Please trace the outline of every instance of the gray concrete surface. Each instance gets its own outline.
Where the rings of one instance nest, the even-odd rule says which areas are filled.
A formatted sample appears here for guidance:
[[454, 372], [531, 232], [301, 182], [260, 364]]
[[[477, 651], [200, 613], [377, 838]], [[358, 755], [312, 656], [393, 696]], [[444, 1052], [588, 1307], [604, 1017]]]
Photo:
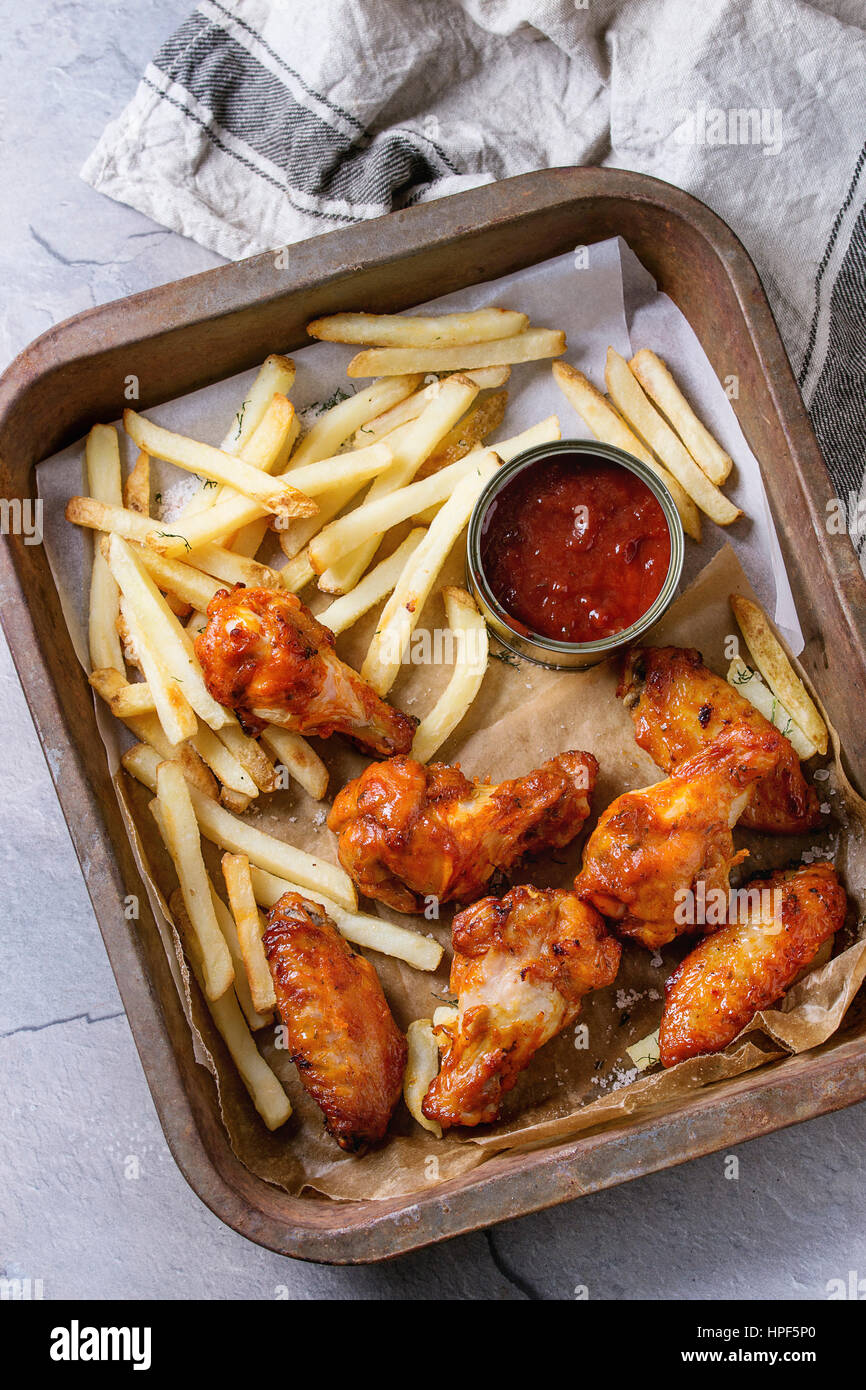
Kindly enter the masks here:
[[[244, 1241], [215, 1219], [189, 1190], [166, 1149], [68, 837], [5, 645], [0, 650], [0, 886], [0, 1067], [4, 1118], [0, 1130], [0, 1274], [41, 1281], [45, 1298], [337, 1298], [571, 1299], [583, 1289], [591, 1299], [821, 1299], [829, 1280], [866, 1273], [862, 1186], [866, 1107], [859, 1106], [739, 1148], [739, 1178], [728, 1179], [722, 1154], [376, 1268], [334, 1269], [285, 1260]], [[206, 268], [214, 256], [94, 193], [76, 175], [106, 121], [123, 107], [148, 57], [185, 14], [190, 0], [153, 0], [147, 5], [101, 0], [5, 0], [0, 65], [3, 134], [0, 357], [4, 362], [47, 326], [84, 307]]]

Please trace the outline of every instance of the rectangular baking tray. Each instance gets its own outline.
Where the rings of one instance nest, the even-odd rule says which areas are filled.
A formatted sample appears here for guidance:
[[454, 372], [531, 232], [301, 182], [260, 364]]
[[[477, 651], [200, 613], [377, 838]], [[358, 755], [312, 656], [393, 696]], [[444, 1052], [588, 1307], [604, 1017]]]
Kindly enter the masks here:
[[[719, 377], [737, 376], [736, 414], [763, 472], [806, 639], [803, 661], [838, 730], [854, 785], [866, 781], [866, 722], [852, 693], [866, 686], [866, 586], [849, 537], [827, 534], [824, 510], [833, 490], [755, 268], [729, 227], [695, 199], [655, 179], [622, 171], [564, 167], [516, 178], [299, 243], [286, 258], [264, 254], [88, 311], [54, 327], [23, 352], [0, 380], [0, 495], [9, 500], [35, 497], [34, 466], [102, 420], [117, 418], [127, 376], [136, 375], [143, 409], [253, 367], [270, 352], [302, 347], [309, 318], [340, 310], [394, 311], [619, 234], [689, 319]], [[0, 617], [70, 832], [167, 1141], [190, 1186], [221, 1219], [250, 1239], [292, 1257], [332, 1263], [372, 1262], [577, 1197], [852, 1103], [866, 1096], [866, 1022], [850, 1022], [823, 1047], [701, 1091], [671, 1108], [542, 1150], [497, 1156], [464, 1176], [409, 1197], [372, 1202], [293, 1197], [254, 1176], [234, 1157], [220, 1119], [213, 1078], [194, 1061], [190, 1034], [124, 830], [96, 726], [91, 692], [75, 658], [43, 547], [9, 534], [0, 550]], [[143, 917], [134, 931], [124, 917], [123, 898], [132, 891], [140, 896]]]

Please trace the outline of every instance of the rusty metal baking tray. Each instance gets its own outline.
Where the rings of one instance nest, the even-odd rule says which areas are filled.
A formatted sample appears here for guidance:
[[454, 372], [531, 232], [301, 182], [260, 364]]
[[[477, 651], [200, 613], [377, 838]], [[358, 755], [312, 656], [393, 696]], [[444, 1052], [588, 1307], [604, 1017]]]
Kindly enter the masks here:
[[[253, 367], [271, 351], [302, 346], [309, 318], [344, 309], [395, 311], [616, 234], [621, 234], [688, 318], [716, 371], [740, 377], [736, 413], [763, 471], [807, 642], [803, 660], [840, 734], [853, 781], [866, 781], [866, 720], [850, 693], [866, 684], [866, 586], [848, 536], [828, 535], [822, 521], [832, 487], [756, 271], [732, 231], [699, 201], [653, 178], [620, 171], [566, 168], [526, 175], [347, 229], [293, 247], [288, 271], [268, 253], [86, 312], [51, 329], [19, 356], [0, 381], [0, 496], [24, 499], [35, 494], [34, 466], [102, 419], [115, 417], [126, 376], [139, 377], [142, 409]], [[74, 655], [44, 550], [10, 534], [0, 552], [0, 615], [42, 746], [60, 752], [49, 764], [170, 1150], [196, 1193], [220, 1218], [252, 1240], [290, 1256], [333, 1263], [374, 1261], [579, 1196], [852, 1103], [866, 1095], [866, 1023], [850, 1022], [825, 1046], [702, 1091], [672, 1109], [536, 1152], [495, 1157], [463, 1177], [405, 1199], [348, 1203], [293, 1196], [253, 1176], [234, 1156], [219, 1117], [213, 1078], [194, 1060], [190, 1036], [147, 901], [138, 933], [130, 932], [121, 903], [139, 881], [110, 781], [88, 686]]]

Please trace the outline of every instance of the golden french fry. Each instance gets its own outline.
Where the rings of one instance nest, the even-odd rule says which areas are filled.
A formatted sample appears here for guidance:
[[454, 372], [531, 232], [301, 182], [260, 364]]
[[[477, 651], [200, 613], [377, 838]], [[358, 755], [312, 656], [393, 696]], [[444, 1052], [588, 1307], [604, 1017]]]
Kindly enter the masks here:
[[298, 593], [316, 577], [309, 555], [309, 547], [306, 547], [301, 553], [288, 560], [280, 571], [284, 588], [293, 593]]
[[155, 706], [152, 692], [146, 681], [130, 684], [113, 668], [101, 668], [92, 672], [89, 679], [91, 685], [109, 705], [111, 712], [117, 717], [122, 719], [155, 712]]
[[404, 1100], [408, 1110], [417, 1123], [437, 1137], [442, 1138], [441, 1125], [423, 1115], [422, 1102], [431, 1083], [438, 1074], [440, 1061], [438, 1045], [433, 1030], [432, 1019], [421, 1019], [411, 1022], [407, 1031], [408, 1054], [403, 1086]]
[[528, 316], [519, 312], [494, 308], [487, 308], [468, 312], [425, 316], [414, 316], [394, 314], [380, 315], [356, 312], [336, 314], [314, 320], [306, 326], [309, 336], [326, 341], [353, 344], [402, 348], [443, 347], [508, 338], [521, 333], [529, 326]]
[[645, 462], [664, 482], [672, 496], [685, 532], [696, 541], [701, 540], [701, 525], [699, 512], [692, 499], [666, 467], [659, 463], [602, 395], [583, 374], [569, 364], [557, 362], [553, 364], [553, 377], [563, 393], [594, 435], [601, 441], [620, 448]]
[[313, 799], [321, 800], [327, 791], [328, 773], [326, 766], [303, 737], [294, 731], [271, 724], [262, 729], [261, 740], [289, 773]]
[[762, 680], [759, 674], [737, 657], [731, 661], [726, 678], [729, 683], [763, 714], [766, 719], [788, 738], [801, 760], [808, 760], [819, 751], [817, 746], [808, 739], [777, 695]]
[[[504, 441], [497, 442], [493, 447], [497, 455], [503, 463], [507, 462], [518, 454], [541, 443], [551, 442], [561, 438], [561, 428], [557, 415], [551, 415], [518, 435]], [[416, 524], [428, 526], [441, 508], [441, 501], [413, 516], [412, 520]]]
[[142, 715], [124, 721], [140, 742], [130, 747], [121, 757], [121, 762], [127, 772], [154, 793], [157, 789], [156, 774], [159, 764], [164, 761], [178, 761], [188, 783], [210, 799], [216, 801], [220, 798], [216, 781], [193, 748], [187, 743], [174, 746], [168, 743], [157, 721], [152, 716]]
[[196, 567], [164, 556], [152, 547], [138, 542], [130, 542], [137, 560], [148, 572], [161, 590], [174, 595], [199, 611], [204, 611], [214, 596], [223, 586], [216, 578]]
[[[342, 454], [294, 469], [287, 476], [301, 480], [311, 490], [310, 496], [352, 486], [354, 492], [367, 480], [388, 468], [393, 460], [389, 445], [381, 443], [366, 448]], [[199, 555], [214, 535], [224, 535], [228, 524], [235, 525], [237, 516], [235, 504], [231, 500], [216, 504], [205, 513], [196, 515], [188, 521], [172, 523], [171, 530], [149, 536], [148, 541], [165, 554], [174, 555], [193, 549]], [[309, 510], [294, 511], [293, 516], [309, 516], [313, 513]], [[318, 504], [313, 503], [313, 508], [318, 511]]]
[[[188, 781], [212, 799], [217, 799], [218, 793], [216, 781], [194, 748], [187, 742], [173, 744], [168, 738], [154, 711], [153, 699], [147, 683], [131, 687], [114, 668], [103, 668], [91, 674], [90, 684], [109, 706], [113, 714], [122, 719], [133, 733], [154, 755], [153, 761], [146, 763], [152, 773], [154, 791], [156, 767], [159, 760], [175, 760], [179, 762]], [[129, 699], [129, 692], [142, 690], [147, 700], [137, 703]]]
[[[374, 503], [410, 483], [421, 465], [473, 402], [478, 393], [478, 386], [463, 374], [457, 373], [430, 387], [429, 401], [420, 416], [389, 436], [387, 442], [393, 452], [393, 465], [373, 483], [365, 500], [365, 505]], [[362, 541], [343, 557], [338, 565], [328, 566], [321, 575], [319, 587], [328, 592], [344, 593], [353, 588], [375, 554], [387, 527], [373, 527]], [[311, 543], [310, 554], [315, 566], [316, 543]]]
[[231, 986], [234, 976], [231, 957], [214, 912], [210, 883], [201, 853], [200, 835], [190, 796], [195, 796], [203, 804], [216, 805], [188, 786], [179, 763], [164, 760], [157, 768], [157, 799], [160, 816], [158, 822], [177, 872], [181, 891], [192, 929], [201, 951], [202, 970], [207, 997], [212, 1000], [220, 998]]
[[428, 762], [465, 716], [477, 695], [487, 669], [489, 648], [486, 624], [469, 592], [454, 586], [447, 586], [443, 591], [448, 626], [457, 638], [457, 651], [453, 673], [448, 685], [433, 708], [417, 728], [413, 742], [411, 756], [421, 762]]
[[[407, 564], [383, 612], [360, 673], [380, 695], [385, 695], [396, 678], [407, 646], [434, 583], [454, 544], [468, 521], [477, 498], [499, 465], [498, 456], [488, 449], [472, 452], [454, 468], [471, 462], [472, 466], [456, 485]], [[421, 487], [445, 476], [447, 469], [414, 487]]]
[[145, 543], [155, 523], [147, 517], [117, 505], [104, 503], [97, 498], [85, 497], [73, 497], [66, 503], [65, 514], [66, 520], [87, 528], [120, 535], [126, 539]]
[[424, 528], [415, 528], [395, 551], [372, 570], [348, 593], [336, 599], [327, 608], [317, 615], [317, 619], [337, 635], [352, 625], [381, 599], [392, 591], [401, 574], [406, 563], [425, 534]]
[[134, 611], [122, 597], [120, 607], [121, 617], [134, 649], [136, 659], [152, 694], [156, 713], [170, 743], [179, 744], [194, 736], [198, 727], [196, 713], [186, 699], [175, 677], [166, 667], [149, 631], [140, 623]]
[[292, 387], [296, 372], [295, 364], [291, 359], [274, 353], [265, 360], [248, 394], [235, 417], [220, 447], [225, 453], [240, 454], [262, 421], [272, 402], [275, 395], [286, 396]]
[[191, 741], [192, 745], [203, 761], [213, 772], [225, 788], [248, 800], [258, 796], [258, 788], [250, 775], [217, 735], [204, 723], [200, 722], [198, 731]]
[[236, 993], [231, 990], [217, 1000], [209, 999], [205, 990], [201, 952], [182, 899], [173, 894], [171, 905], [176, 927], [186, 954], [214, 1021], [256, 1109], [269, 1130], [277, 1130], [292, 1114], [291, 1104], [280, 1082], [258, 1050], [240, 1007]]
[[[249, 587], [261, 587], [280, 590], [284, 587], [280, 571], [255, 561], [215, 543], [207, 543], [196, 548], [188, 557], [190, 563], [223, 582], [221, 586], [239, 584]], [[159, 540], [151, 540], [150, 547], [161, 553], [163, 543]]]
[[[373, 442], [389, 434], [400, 426], [417, 418], [435, 394], [440, 384], [437, 380], [421, 389], [363, 424], [355, 433], [353, 441], [357, 446]], [[510, 367], [502, 366], [464, 371], [458, 374], [474, 382], [479, 389], [499, 389], [510, 377]], [[384, 382], [401, 378], [383, 378]]]
[[[383, 379], [344, 399], [323, 413], [305, 436], [295, 453], [294, 464], [302, 466], [333, 457], [344, 443], [370, 420], [391, 409], [414, 392], [421, 381], [418, 374]], [[363, 447], [375, 440], [361, 437], [357, 447]]]
[[276, 789], [277, 784], [274, 766], [255, 738], [250, 737], [244, 732], [236, 718], [232, 715], [229, 720], [218, 732], [218, 736], [228, 750], [249, 775], [256, 787], [265, 792], [270, 792]]
[[506, 390], [492, 394], [477, 404], [452, 428], [422, 465], [417, 476], [422, 478], [463, 457], [472, 448], [484, 441], [492, 431], [499, 428], [503, 421], [508, 398]]
[[223, 849], [245, 855], [257, 866], [301, 885], [305, 892], [315, 891], [319, 886], [332, 900], [353, 911], [358, 900], [350, 877], [340, 868], [304, 852], [238, 818], [193, 790], [190, 795], [202, 834]]
[[185, 699], [200, 717], [214, 729], [220, 728], [232, 718], [224, 707], [214, 700], [208, 691], [189, 636], [168, 606], [151, 576], [138, 561], [135, 553], [125, 540], [113, 533], [109, 545], [109, 565], [124, 599], [124, 612], [128, 621], [129, 611], [133, 612], [137, 628], [146, 634], [147, 645], [158, 652], [160, 663], [181, 689]]
[[666, 364], [650, 349], [640, 349], [630, 361], [628, 365], [646, 393], [672, 425], [695, 460], [712, 483], [719, 486], [727, 479], [732, 467], [732, 460], [698, 418], [689, 402], [680, 390]]
[[519, 363], [557, 356], [566, 350], [566, 338], [564, 332], [537, 328], [528, 328], [524, 332], [496, 341], [442, 347], [400, 348], [370, 348], [356, 355], [349, 364], [346, 372], [351, 378], [421, 372], [443, 372]]
[[273, 982], [262, 942], [263, 926], [253, 891], [249, 861], [246, 856], [227, 853], [221, 859], [223, 874], [236, 927], [251, 995], [255, 1008], [262, 1013], [276, 1008], [276, 997]]
[[703, 512], [719, 525], [729, 525], [743, 513], [710, 481], [674, 432], [654, 407], [631, 371], [626, 360], [611, 347], [608, 351], [605, 372], [605, 380], [612, 400], [628, 422], [644, 440]]
[[259, 503], [267, 510], [286, 517], [311, 514], [311, 499], [283, 480], [274, 478], [262, 469], [254, 466], [235, 456], [157, 425], [134, 411], [126, 409], [123, 416], [125, 429], [138, 447], [181, 468], [223, 484]]
[[431, 971], [437, 969], [443, 954], [442, 948], [434, 938], [388, 922], [381, 918], [354, 911], [350, 911], [319, 891], [306, 888], [253, 865], [250, 872], [257, 902], [267, 910], [286, 892], [295, 892], [322, 907], [344, 937], [355, 945], [375, 950], [405, 962], [420, 970]]
[[[211, 881], [212, 900], [218, 923], [230, 952], [234, 973], [234, 991], [250, 1030], [254, 1032], [273, 1022], [273, 1011], [259, 1012], [254, 1006], [247, 977], [236, 924], [231, 911], [218, 896]], [[173, 913], [175, 904], [172, 900], [171, 904]]]
[[[93, 668], [112, 667], [122, 674], [125, 670], [122, 650], [117, 628], [119, 597], [117, 585], [97, 544], [94, 550], [90, 587], [88, 629], [91, 664]], [[89, 487], [93, 498], [104, 504], [120, 507], [121, 501], [121, 470], [117, 432], [110, 426], [96, 425], [91, 430], [86, 441], [85, 456]]]
[[138, 455], [134, 466], [127, 477], [123, 490], [123, 505], [128, 509], [148, 516], [150, 512], [150, 458], [144, 451], [140, 451]]
[[403, 486], [367, 501], [351, 512], [333, 522], [311, 541], [309, 548], [311, 562], [320, 573], [365, 542], [365, 537], [381, 535], [393, 526], [426, 508], [449, 497], [463, 478], [476, 472], [484, 460], [489, 461], [493, 456], [490, 450], [475, 450], [460, 460], [426, 479]]
[[729, 596], [734, 615], [757, 666], [768, 685], [781, 701], [810, 742], [824, 755], [828, 747], [828, 729], [818, 710], [792, 666], [763, 610], [751, 600], [736, 594]]

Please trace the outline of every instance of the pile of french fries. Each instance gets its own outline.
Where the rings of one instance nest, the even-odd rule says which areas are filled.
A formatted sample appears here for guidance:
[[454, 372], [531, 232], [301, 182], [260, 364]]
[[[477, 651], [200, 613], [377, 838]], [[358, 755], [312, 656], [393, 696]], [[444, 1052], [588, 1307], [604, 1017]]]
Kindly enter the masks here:
[[[291, 776], [315, 800], [327, 793], [327, 769], [311, 745], [295, 731], [271, 723], [254, 739], [209, 692], [192, 643], [215, 593], [235, 583], [298, 592], [315, 581], [331, 602], [318, 617], [337, 634], [345, 631], [377, 605], [384, 605], [361, 671], [382, 696], [391, 689], [418, 619], [485, 483], [502, 461], [531, 445], [560, 437], [555, 415], [491, 450], [483, 442], [504, 420], [510, 366], [564, 352], [564, 334], [530, 327], [523, 313], [489, 309], [437, 317], [338, 315], [310, 324], [310, 335], [366, 347], [349, 364], [349, 375], [379, 378], [322, 413], [304, 437], [290, 395], [296, 368], [285, 356], [268, 357], [219, 447], [185, 437], [127, 409], [122, 423], [138, 454], [124, 481], [117, 431], [97, 424], [85, 443], [89, 495], [68, 501], [66, 519], [95, 533], [89, 609], [90, 683], [137, 740], [121, 757], [124, 769], [154, 794], [149, 808], [175, 868], [179, 886], [170, 904], [185, 956], [256, 1107], [269, 1129], [282, 1125], [292, 1112], [286, 1093], [257, 1046], [254, 1034], [274, 1023], [274, 992], [262, 943], [264, 911], [290, 889], [320, 904], [348, 940], [432, 972], [443, 952], [433, 938], [358, 911], [355, 887], [342, 869], [260, 830], [243, 813]], [[487, 667], [486, 627], [469, 594], [449, 585], [442, 590], [447, 621], [460, 641], [450, 682], [418, 727], [412, 754], [426, 762], [453, 732], [477, 695]], [[201, 485], [177, 517], [164, 522], [152, 513], [150, 472], [155, 457], [197, 476]], [[217, 891], [202, 853], [205, 840], [221, 849], [225, 897]], [[267, 541], [282, 557], [279, 566], [256, 558]], [[385, 537], [385, 558], [373, 563]]]
[[720, 490], [732, 469], [732, 460], [703, 425], [680, 390], [662, 359], [649, 349], [641, 349], [628, 362], [610, 346], [605, 366], [606, 398], [581, 372], [563, 361], [553, 364], [553, 373], [558, 386], [597, 439], [620, 448], [645, 462], [665, 483], [672, 496], [686, 534], [696, 541], [701, 541], [701, 512], [719, 525], [728, 526], [743, 514]]

